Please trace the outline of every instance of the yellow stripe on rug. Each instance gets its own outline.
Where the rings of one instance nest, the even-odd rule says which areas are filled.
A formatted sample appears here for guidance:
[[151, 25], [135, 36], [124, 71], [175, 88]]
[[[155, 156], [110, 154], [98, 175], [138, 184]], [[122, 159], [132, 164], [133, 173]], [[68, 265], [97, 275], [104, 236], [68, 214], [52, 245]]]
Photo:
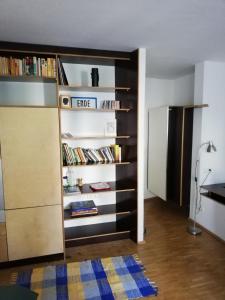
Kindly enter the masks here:
[[122, 300], [127, 300], [127, 296], [125, 292], [125, 290], [119, 276], [118, 275], [116, 271], [111, 257], [107, 258], [103, 258], [102, 261], [101, 259], [103, 267], [107, 275], [107, 278], [111, 288], [113, 294], [115, 298], [115, 299]]

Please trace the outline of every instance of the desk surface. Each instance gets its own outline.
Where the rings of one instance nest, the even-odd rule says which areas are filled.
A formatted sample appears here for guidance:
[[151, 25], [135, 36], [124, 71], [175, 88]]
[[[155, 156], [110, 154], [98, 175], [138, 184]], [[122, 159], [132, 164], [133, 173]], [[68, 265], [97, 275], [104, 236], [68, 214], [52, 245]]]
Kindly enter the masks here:
[[207, 190], [207, 193], [200, 193], [203, 195], [210, 198], [211, 199], [219, 202], [223, 204], [225, 204], [225, 183], [219, 183], [221, 184], [217, 184], [207, 185], [201, 186], [201, 188]]

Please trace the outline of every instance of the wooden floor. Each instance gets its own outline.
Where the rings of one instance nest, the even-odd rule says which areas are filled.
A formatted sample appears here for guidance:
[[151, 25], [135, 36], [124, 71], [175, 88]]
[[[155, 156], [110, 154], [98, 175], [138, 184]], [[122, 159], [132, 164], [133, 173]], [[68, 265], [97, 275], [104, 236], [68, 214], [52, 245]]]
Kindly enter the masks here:
[[[145, 222], [147, 233], [145, 237], [146, 243], [142, 245], [137, 245], [129, 240], [125, 240], [68, 249], [68, 260], [74, 260], [78, 261], [89, 258], [123, 255], [137, 253], [147, 270], [146, 274], [159, 288], [159, 293], [156, 299], [161, 300], [225, 300], [225, 244], [217, 240], [205, 231], [201, 236], [195, 237], [190, 235], [186, 232], [187, 220], [179, 212], [174, 209], [168, 208], [163, 201], [155, 198], [145, 202]], [[0, 270], [0, 283], [8, 281], [10, 272], [15, 269], [9, 270]]]

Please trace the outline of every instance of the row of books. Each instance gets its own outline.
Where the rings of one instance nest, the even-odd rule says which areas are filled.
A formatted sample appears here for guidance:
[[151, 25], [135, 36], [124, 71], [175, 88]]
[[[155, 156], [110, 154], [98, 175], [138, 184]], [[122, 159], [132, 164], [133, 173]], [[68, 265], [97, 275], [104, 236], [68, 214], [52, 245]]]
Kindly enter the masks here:
[[70, 165], [85, 164], [102, 163], [106, 163], [121, 162], [121, 147], [117, 144], [106, 147], [102, 147], [99, 149], [87, 149], [79, 147], [75, 148], [69, 147], [67, 143], [63, 143], [62, 145], [63, 159], [63, 165], [65, 166]]
[[9, 57], [0, 57], [0, 75], [7, 76], [18, 76], [29, 75], [47, 77], [56, 77], [56, 60], [53, 58], [42, 58], [34, 56], [34, 57], [17, 58]]
[[90, 215], [94, 215], [98, 214], [98, 210], [93, 200], [88, 200], [86, 201], [72, 202], [70, 206], [71, 216], [72, 217], [78, 217]]
[[101, 103], [101, 109], [120, 109], [120, 101], [114, 100], [103, 100]]

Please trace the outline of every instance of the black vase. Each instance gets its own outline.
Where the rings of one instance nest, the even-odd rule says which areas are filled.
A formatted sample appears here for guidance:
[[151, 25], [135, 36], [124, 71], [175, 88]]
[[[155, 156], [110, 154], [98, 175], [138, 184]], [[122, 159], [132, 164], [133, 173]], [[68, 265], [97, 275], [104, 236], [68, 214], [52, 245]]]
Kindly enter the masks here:
[[99, 83], [99, 77], [98, 68], [92, 68], [91, 76], [92, 78], [92, 86], [94, 87], [98, 87]]

